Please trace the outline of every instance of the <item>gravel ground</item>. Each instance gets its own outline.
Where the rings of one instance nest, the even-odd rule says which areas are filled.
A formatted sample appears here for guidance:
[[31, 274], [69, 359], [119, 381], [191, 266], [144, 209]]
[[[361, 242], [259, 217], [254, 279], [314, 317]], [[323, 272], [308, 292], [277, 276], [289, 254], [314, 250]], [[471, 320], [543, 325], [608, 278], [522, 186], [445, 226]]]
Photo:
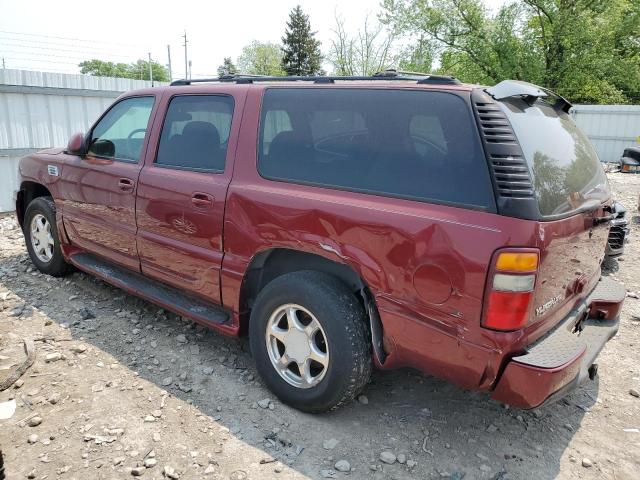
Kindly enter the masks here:
[[28, 260], [21, 233], [12, 216], [0, 216], [0, 382], [24, 357], [22, 338], [35, 338], [36, 362], [14, 386], [0, 393], [0, 405], [14, 399], [17, 407], [11, 419], [0, 420], [0, 442], [8, 479], [119, 479], [139, 476], [150, 479], [288, 479], [292, 478], [415, 479], [640, 479], [640, 353], [640, 221], [636, 210], [640, 175], [608, 174], [618, 198], [628, 207], [632, 230], [624, 257], [607, 263], [605, 273], [625, 282], [628, 292], [619, 333], [599, 356], [599, 377], [557, 403], [532, 412], [510, 409], [490, 400], [486, 394], [469, 392], [411, 370], [375, 373], [362, 398], [334, 413], [319, 415], [302, 414], [278, 402], [257, 378], [246, 341], [221, 337], [80, 272], [58, 280], [37, 273]]

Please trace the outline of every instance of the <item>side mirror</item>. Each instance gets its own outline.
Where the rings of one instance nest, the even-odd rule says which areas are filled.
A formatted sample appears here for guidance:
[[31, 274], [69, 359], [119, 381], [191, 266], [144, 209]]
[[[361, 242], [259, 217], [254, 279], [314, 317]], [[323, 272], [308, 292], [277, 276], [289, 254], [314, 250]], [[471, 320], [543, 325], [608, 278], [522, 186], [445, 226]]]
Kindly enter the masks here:
[[90, 145], [91, 154], [100, 157], [105, 157], [110, 158], [115, 156], [115, 146], [113, 142], [109, 140], [105, 139], [97, 139]]
[[67, 146], [66, 153], [74, 155], [82, 155], [87, 152], [85, 150], [84, 139], [84, 135], [78, 132], [72, 135], [68, 142]]

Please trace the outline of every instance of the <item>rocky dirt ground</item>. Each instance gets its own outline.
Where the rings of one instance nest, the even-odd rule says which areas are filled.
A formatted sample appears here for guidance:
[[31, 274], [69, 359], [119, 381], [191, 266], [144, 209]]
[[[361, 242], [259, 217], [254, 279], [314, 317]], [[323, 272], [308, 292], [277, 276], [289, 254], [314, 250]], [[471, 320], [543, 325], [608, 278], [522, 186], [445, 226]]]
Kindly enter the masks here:
[[0, 443], [8, 479], [123, 479], [139, 476], [149, 479], [304, 479], [308, 478], [399, 479], [635, 479], [640, 478], [640, 313], [640, 224], [636, 210], [640, 176], [612, 173], [610, 179], [619, 199], [628, 207], [632, 230], [624, 257], [607, 264], [606, 273], [624, 282], [629, 292], [619, 333], [599, 356], [600, 376], [558, 403], [533, 411], [512, 410], [490, 400], [486, 394], [472, 393], [411, 370], [375, 373], [362, 398], [336, 412], [320, 415], [305, 415], [278, 402], [257, 378], [246, 341], [224, 338], [79, 272], [60, 280], [36, 273], [24, 249], [22, 234], [11, 215], [0, 218], [0, 383], [12, 366], [24, 361], [23, 338], [35, 338], [37, 360], [15, 385], [0, 393], [0, 405], [10, 406], [15, 399], [16, 409], [11, 418], [0, 420]]

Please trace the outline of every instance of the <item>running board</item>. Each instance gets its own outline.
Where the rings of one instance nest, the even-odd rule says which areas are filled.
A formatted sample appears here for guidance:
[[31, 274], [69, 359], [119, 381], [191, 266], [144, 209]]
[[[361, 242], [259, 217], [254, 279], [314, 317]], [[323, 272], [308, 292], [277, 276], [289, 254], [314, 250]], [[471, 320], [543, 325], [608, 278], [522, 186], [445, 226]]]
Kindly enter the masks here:
[[70, 256], [71, 263], [80, 269], [130, 293], [148, 300], [176, 313], [195, 320], [203, 324], [215, 326], [229, 325], [230, 315], [224, 308], [213, 303], [207, 302], [187, 294], [182, 291], [146, 277], [140, 274], [119, 266], [88, 253], [78, 253]]

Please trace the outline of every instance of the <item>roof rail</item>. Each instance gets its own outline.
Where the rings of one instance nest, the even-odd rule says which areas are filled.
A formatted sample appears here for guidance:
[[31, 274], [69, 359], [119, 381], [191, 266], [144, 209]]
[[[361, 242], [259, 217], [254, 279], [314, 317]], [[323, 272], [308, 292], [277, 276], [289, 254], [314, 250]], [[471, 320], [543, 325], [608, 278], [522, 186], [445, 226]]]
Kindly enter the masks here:
[[231, 82], [241, 84], [246, 84], [258, 82], [278, 82], [295, 81], [312, 82], [320, 84], [325, 83], [334, 83], [337, 81], [375, 81], [386, 80], [415, 81], [419, 84], [441, 84], [456, 85], [462, 83], [454, 77], [450, 76], [435, 75], [426, 73], [420, 73], [391, 70], [386, 70], [370, 76], [268, 76], [241, 74], [233, 75], [227, 75], [217, 78], [182, 79], [171, 82], [170, 86], [176, 86], [189, 85], [195, 83], [226, 82]]

